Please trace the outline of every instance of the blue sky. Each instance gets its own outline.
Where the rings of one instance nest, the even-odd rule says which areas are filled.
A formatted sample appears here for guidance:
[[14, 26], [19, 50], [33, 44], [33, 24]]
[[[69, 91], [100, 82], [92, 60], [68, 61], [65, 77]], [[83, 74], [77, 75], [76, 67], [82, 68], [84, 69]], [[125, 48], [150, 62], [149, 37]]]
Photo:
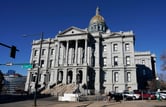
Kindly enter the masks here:
[[[157, 72], [162, 72], [160, 69], [161, 63], [160, 56], [166, 49], [165, 41], [166, 39], [166, 0], [0, 0], [0, 42], [11, 46], [14, 45], [20, 50], [17, 54], [15, 59], [9, 58], [10, 49], [0, 46], [0, 65], [8, 62], [19, 63], [25, 63], [29, 62], [30, 58], [31, 50], [31, 46], [32, 40], [36, 40], [40, 38], [40, 36], [35, 36], [23, 37], [24, 34], [37, 34], [44, 31], [44, 38], [54, 38], [57, 33], [66, 29], [71, 26], [75, 26], [83, 29], [88, 27], [90, 19], [95, 15], [96, 7], [99, 6], [101, 15], [105, 18], [106, 23], [113, 32], [133, 30], [136, 38], [135, 51], [150, 51], [156, 55], [157, 59]], [[20, 66], [0, 66], [0, 68], [3, 72], [7, 72], [10, 69], [16, 70], [19, 73], [26, 75], [28, 71]]]

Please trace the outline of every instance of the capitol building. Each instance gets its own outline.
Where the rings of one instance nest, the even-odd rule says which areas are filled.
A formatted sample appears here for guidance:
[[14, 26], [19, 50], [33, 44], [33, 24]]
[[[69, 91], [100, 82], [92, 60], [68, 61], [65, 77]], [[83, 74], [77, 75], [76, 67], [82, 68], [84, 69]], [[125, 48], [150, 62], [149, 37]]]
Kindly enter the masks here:
[[[71, 93], [78, 89], [83, 93], [89, 94], [102, 93], [106, 93], [110, 91], [121, 92], [125, 90], [130, 90], [128, 91], [143, 89], [147, 89], [147, 81], [149, 81], [156, 78], [156, 56], [149, 51], [141, 52], [135, 51], [135, 36], [133, 31], [126, 31], [112, 32], [108, 27], [103, 17], [100, 13], [99, 8], [97, 8], [96, 13], [91, 19], [87, 28], [83, 29], [76, 27], [72, 26], [57, 34], [56, 34], [54, 38], [50, 38], [41, 40], [34, 40], [32, 44], [32, 48], [30, 62], [34, 64], [33, 68], [28, 70], [27, 81], [26, 80], [25, 90], [31, 92], [35, 92], [35, 83], [38, 79], [38, 90], [42, 93], [52, 93], [55, 89], [57, 93], [58, 91], [58, 87], [62, 87], [59, 90], [63, 91], [64, 93], [68, 91], [69, 93], [69, 87]], [[41, 52], [41, 58], [38, 57]], [[40, 48], [41, 44], [42, 42], [42, 47]], [[40, 67], [39, 72], [37, 71]]]

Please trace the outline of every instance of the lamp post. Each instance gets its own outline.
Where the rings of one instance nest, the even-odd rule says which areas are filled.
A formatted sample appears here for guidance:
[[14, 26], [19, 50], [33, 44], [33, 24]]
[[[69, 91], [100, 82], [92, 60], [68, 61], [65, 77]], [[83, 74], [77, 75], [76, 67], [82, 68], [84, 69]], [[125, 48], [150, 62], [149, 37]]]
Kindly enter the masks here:
[[[40, 68], [41, 68], [41, 52], [42, 52], [41, 50], [42, 50], [42, 42], [43, 42], [43, 32], [41, 32], [41, 34], [39, 34], [39, 36], [41, 36], [41, 38], [40, 38], [40, 46], [39, 46], [38, 68], [37, 68], [36, 81], [35, 80], [34, 105], [35, 107], [37, 106], [37, 89], [38, 89], [39, 72], [40, 72]], [[33, 36], [33, 35], [25, 35], [24, 37], [26, 37], [26, 36]], [[37, 34], [38, 35], [38, 34]]]
[[160, 78], [156, 77], [156, 84], [158, 96], [157, 100], [158, 99], [160, 102], [160, 86], [159, 79]]

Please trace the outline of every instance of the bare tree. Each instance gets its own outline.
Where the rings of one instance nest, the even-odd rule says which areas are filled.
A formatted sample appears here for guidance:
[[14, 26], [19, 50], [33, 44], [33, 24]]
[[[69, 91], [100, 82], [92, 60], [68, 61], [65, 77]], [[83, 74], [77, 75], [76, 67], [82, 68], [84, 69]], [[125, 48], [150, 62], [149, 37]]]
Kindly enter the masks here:
[[164, 52], [163, 53], [160, 58], [163, 63], [161, 66], [161, 69], [164, 71], [166, 71], [166, 51]]
[[150, 89], [148, 90], [155, 91], [157, 90], [157, 81], [154, 79], [150, 81], [148, 81], [148, 87], [146, 87]]

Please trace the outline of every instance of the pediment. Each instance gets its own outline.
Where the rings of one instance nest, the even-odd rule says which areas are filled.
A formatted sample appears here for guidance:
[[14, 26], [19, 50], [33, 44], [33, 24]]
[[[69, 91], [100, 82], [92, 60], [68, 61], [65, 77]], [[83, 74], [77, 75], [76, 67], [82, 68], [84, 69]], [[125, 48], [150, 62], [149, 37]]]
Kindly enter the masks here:
[[58, 36], [73, 35], [76, 34], [84, 34], [88, 32], [84, 30], [76, 27], [73, 27], [73, 26], [69, 28], [60, 33], [59, 34]]
[[113, 37], [117, 37], [122, 36], [121, 34], [117, 33], [113, 33], [109, 36]]

